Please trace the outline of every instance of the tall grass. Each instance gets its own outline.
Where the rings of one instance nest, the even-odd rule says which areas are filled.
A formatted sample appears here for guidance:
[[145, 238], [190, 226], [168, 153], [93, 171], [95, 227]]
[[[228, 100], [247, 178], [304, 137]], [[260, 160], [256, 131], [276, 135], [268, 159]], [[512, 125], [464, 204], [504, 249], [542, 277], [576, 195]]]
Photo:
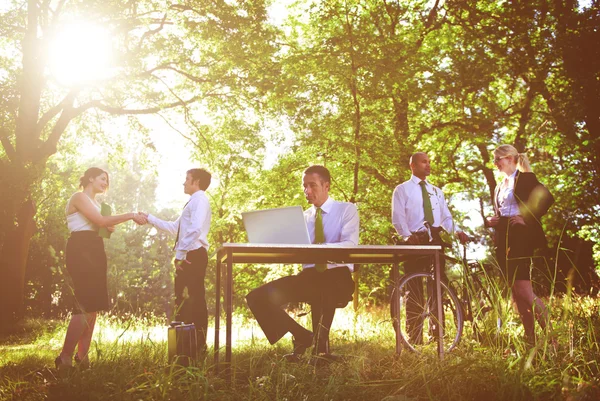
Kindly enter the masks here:
[[[254, 321], [238, 316], [234, 319], [234, 345], [230, 384], [223, 372], [217, 374], [211, 354], [188, 369], [167, 362], [166, 337], [167, 329], [161, 319], [143, 319], [132, 317], [100, 316], [91, 351], [92, 368], [65, 372], [56, 370], [52, 363], [61, 348], [67, 321], [29, 320], [12, 335], [0, 341], [0, 400], [316, 400], [376, 400], [397, 401], [422, 400], [600, 400], [600, 373], [598, 335], [600, 328], [600, 300], [569, 295], [553, 299], [550, 306], [558, 349], [554, 349], [541, 332], [537, 347], [530, 348], [522, 341], [518, 321], [509, 308], [504, 308], [506, 321], [495, 340], [483, 344], [473, 338], [472, 331], [467, 330], [459, 347], [440, 361], [434, 352], [419, 355], [403, 352], [399, 357], [394, 354], [394, 337], [387, 309], [368, 309], [363, 305], [356, 312], [349, 308], [338, 311], [331, 337], [333, 352], [346, 356], [343, 363], [309, 364], [310, 357], [302, 364], [287, 363], [282, 356], [291, 350], [291, 342], [287, 337], [274, 346], [269, 345]], [[300, 317], [304, 324], [308, 324], [308, 317]]]

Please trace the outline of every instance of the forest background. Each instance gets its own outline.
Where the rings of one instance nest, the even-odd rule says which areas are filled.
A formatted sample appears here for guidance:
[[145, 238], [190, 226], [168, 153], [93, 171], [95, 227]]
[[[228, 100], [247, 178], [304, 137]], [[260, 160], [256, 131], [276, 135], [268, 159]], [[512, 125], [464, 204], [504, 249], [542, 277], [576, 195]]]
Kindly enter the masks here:
[[[545, 264], [534, 272], [539, 291], [575, 289], [582, 294], [597, 295], [600, 246], [600, 6], [598, 1], [541, 0], [525, 1], [265, 1], [134, 0], [130, 1], [6, 0], [0, 7], [0, 298], [0, 329], [26, 316], [60, 317], [69, 310], [72, 292], [63, 262], [67, 232], [64, 208], [85, 168], [95, 165], [110, 171], [111, 187], [104, 199], [118, 212], [151, 211], [163, 218], [175, 217], [186, 200], [181, 188], [187, 167], [205, 166], [215, 178], [208, 192], [213, 213], [210, 241], [213, 251], [223, 242], [246, 242], [241, 217], [242, 211], [293, 205], [307, 206], [300, 187], [302, 171], [310, 164], [322, 164], [332, 170], [332, 197], [357, 204], [361, 220], [360, 244], [392, 244], [391, 202], [393, 188], [410, 177], [408, 158], [415, 151], [427, 151], [433, 161], [432, 183], [442, 188], [457, 222], [464, 224], [490, 256], [490, 233], [481, 226], [497, 181], [490, 153], [500, 144], [509, 143], [526, 152], [539, 179], [551, 190], [557, 202], [543, 221], [550, 241]], [[132, 223], [121, 225], [106, 244], [109, 263], [109, 288], [115, 314], [169, 314], [172, 292], [172, 238]], [[235, 305], [244, 309], [243, 295], [264, 281], [289, 273], [298, 266], [269, 267], [255, 265], [235, 267]], [[362, 267], [358, 292], [366, 304], [387, 303], [387, 271], [383, 267]], [[207, 274], [209, 308], [214, 308], [214, 257]], [[169, 168], [166, 157], [178, 151], [181, 172]]]

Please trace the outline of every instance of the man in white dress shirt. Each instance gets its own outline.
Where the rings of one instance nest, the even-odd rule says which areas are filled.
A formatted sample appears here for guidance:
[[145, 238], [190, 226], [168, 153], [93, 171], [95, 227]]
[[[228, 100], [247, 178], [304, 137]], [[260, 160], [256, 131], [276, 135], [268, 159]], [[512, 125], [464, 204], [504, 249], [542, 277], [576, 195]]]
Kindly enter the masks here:
[[[311, 346], [315, 345], [315, 353], [333, 359], [329, 349], [329, 333], [336, 308], [344, 307], [352, 299], [354, 284], [351, 274], [354, 265], [321, 264], [305, 264], [299, 274], [282, 278], [266, 284], [250, 292], [246, 298], [249, 306], [270, 343], [274, 344], [289, 331], [293, 336], [294, 352], [285, 356], [288, 361], [298, 362], [302, 354]], [[328, 194], [330, 187], [330, 174], [326, 167], [315, 165], [304, 170], [303, 183], [305, 197], [312, 207], [303, 212], [312, 243], [320, 243], [332, 246], [354, 246], [358, 244], [359, 236], [359, 219], [356, 206], [351, 203], [334, 201]], [[289, 316], [281, 307], [290, 302], [305, 302], [311, 305], [312, 323], [312, 331], [306, 329]]]
[[[202, 350], [206, 347], [206, 338], [208, 319], [204, 280], [208, 261], [207, 251], [209, 246], [207, 238], [211, 222], [211, 208], [205, 192], [211, 182], [211, 174], [204, 169], [198, 168], [187, 171], [183, 192], [191, 196], [180, 215], [175, 221], [164, 221], [150, 214], [146, 215], [149, 223], [160, 230], [176, 236], [174, 248], [176, 253], [174, 263], [176, 269], [175, 276], [175, 295], [176, 307], [175, 320], [187, 323], [194, 323], [197, 331], [198, 348]], [[188, 297], [184, 296], [186, 287]]]
[[[463, 244], [469, 240], [467, 235], [455, 226], [442, 191], [425, 180], [431, 173], [430, 159], [427, 154], [422, 152], [417, 152], [411, 156], [409, 164], [412, 172], [411, 179], [395, 187], [392, 198], [392, 222], [398, 234], [405, 243], [414, 245], [439, 244], [444, 245], [439, 235], [443, 231], [456, 235]], [[422, 318], [421, 314], [423, 299], [421, 288], [412, 288], [410, 293], [414, 295], [407, 304], [407, 326], [412, 340], [416, 343], [422, 342]], [[405, 274], [422, 271], [428, 271], [432, 265], [433, 259], [429, 256], [404, 262]], [[442, 274], [445, 278], [444, 269], [444, 261], [443, 256], [440, 260]], [[392, 302], [392, 318], [395, 306]], [[397, 330], [396, 321], [393, 328]]]

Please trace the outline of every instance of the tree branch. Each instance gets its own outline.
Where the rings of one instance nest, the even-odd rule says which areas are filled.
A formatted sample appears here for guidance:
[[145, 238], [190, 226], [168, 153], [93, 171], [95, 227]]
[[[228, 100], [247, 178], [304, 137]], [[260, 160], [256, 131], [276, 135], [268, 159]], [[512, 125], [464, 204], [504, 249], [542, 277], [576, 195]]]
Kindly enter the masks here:
[[475, 144], [478, 150], [482, 157], [482, 161], [481, 169], [488, 185], [489, 191], [490, 199], [493, 199], [496, 186], [496, 182], [493, 171], [489, 168], [485, 166], [485, 162], [490, 159], [490, 155], [487, 148], [484, 144]]
[[[434, 23], [437, 18], [439, 10], [439, 0], [437, 0], [433, 6], [430, 11], [424, 24], [424, 30], [422, 34], [415, 44], [413, 52], [420, 49], [424, 41], [426, 36], [431, 32], [439, 28], [441, 22]], [[445, 16], [442, 18], [442, 23], [446, 19]]]
[[452, 121], [450, 122], [439, 122], [435, 123], [421, 133], [421, 135], [427, 134], [432, 131], [448, 127], [459, 127], [470, 133], [477, 133], [482, 131], [486, 131], [493, 128], [494, 122], [492, 121], [482, 121], [478, 125], [474, 120], [473, 124], [468, 124], [463, 122], [457, 121]]
[[437, 16], [438, 12], [439, 0], [436, 0], [435, 4], [434, 4], [429, 13], [425, 23], [424, 25], [427, 31], [430, 28], [433, 23], [433, 22]]
[[162, 19], [161, 19], [159, 27], [155, 29], [144, 32], [144, 33], [141, 37], [138, 44], [138, 50], [141, 49], [144, 40], [148, 37], [159, 32], [164, 28], [165, 22], [167, 18], [167, 13], [165, 13]]
[[175, 4], [173, 4], [169, 6], [170, 9], [182, 11], [190, 11], [194, 12], [194, 13], [204, 17], [206, 15], [204, 15], [197, 10], [191, 7], [191, 6]]
[[11, 32], [17, 32], [23, 34], [27, 32], [26, 29], [21, 26], [11, 25], [2, 24], [2, 28], [7, 28], [0, 30], [0, 32], [4, 35], [6, 35], [6, 32], [10, 31]]
[[62, 110], [69, 105], [72, 105], [75, 97], [78, 91], [79, 90], [71, 90], [67, 95], [62, 101], [51, 108], [42, 115], [37, 124], [36, 130], [38, 134], [42, 131], [46, 124], [50, 121]]
[[8, 133], [4, 128], [0, 128], [0, 141], [2, 144], [6, 154], [8, 158], [13, 162], [16, 155], [16, 154], [15, 150], [13, 146], [8, 137]]
[[373, 176], [387, 188], [393, 188], [396, 183], [391, 179], [382, 174], [379, 170], [365, 163], [363, 163], [362, 167], [361, 165], [362, 170], [369, 174]]
[[161, 70], [170, 70], [180, 74], [184, 76], [192, 81], [199, 83], [203, 83], [210, 82], [206, 79], [200, 78], [186, 72], [180, 70], [174, 67], [169, 64], [163, 64], [161, 65], [153, 68], [147, 71], [146, 71], [141, 75], [151, 75], [153, 72]]
[[531, 117], [531, 107], [535, 98], [537, 95], [537, 91], [531, 86], [527, 92], [525, 99], [524, 105], [521, 109], [521, 115], [519, 119], [519, 126], [514, 140], [515, 146], [519, 152], [523, 152], [526, 147], [526, 129]]
[[55, 153], [56, 153], [58, 141], [59, 141], [66, 128], [72, 119], [81, 113], [77, 109], [73, 108], [72, 103], [66, 105], [61, 114], [58, 120], [54, 126], [48, 138], [38, 149], [33, 155], [32, 160], [35, 163], [43, 160]]
[[142, 109], [127, 109], [105, 105], [99, 100], [92, 101], [73, 109], [72, 104], [74, 100], [74, 95], [70, 103], [66, 103], [65, 106], [48, 139], [39, 149], [34, 160], [41, 160], [55, 153], [57, 144], [62, 134], [71, 120], [82, 113], [91, 108], [96, 108], [110, 114], [119, 115], [130, 115], [153, 114], [165, 109], [176, 108], [174, 107], [185, 106], [200, 99], [200, 96], [195, 96], [187, 100], [181, 100], [166, 105]]
[[182, 137], [192, 143], [196, 148], [200, 149], [200, 145], [196, 142], [190, 137], [185, 134], [180, 130], [178, 129], [173, 125], [172, 125], [170, 121], [160, 113], [156, 113], [156, 115], [160, 117], [165, 123]]
[[120, 107], [114, 107], [103, 104], [101, 100], [95, 100], [87, 103], [75, 109], [79, 113], [87, 110], [91, 108], [96, 108], [110, 114], [119, 115], [134, 115], [153, 114], [165, 109], [169, 109], [190, 104], [200, 99], [202, 96], [195, 96], [187, 100], [182, 100], [161, 106], [151, 107], [143, 109], [128, 109]]
[[55, 10], [50, 9], [50, 11], [53, 15], [54, 16], [58, 16], [67, 0], [60, 0], [57, 5], [55, 9]]

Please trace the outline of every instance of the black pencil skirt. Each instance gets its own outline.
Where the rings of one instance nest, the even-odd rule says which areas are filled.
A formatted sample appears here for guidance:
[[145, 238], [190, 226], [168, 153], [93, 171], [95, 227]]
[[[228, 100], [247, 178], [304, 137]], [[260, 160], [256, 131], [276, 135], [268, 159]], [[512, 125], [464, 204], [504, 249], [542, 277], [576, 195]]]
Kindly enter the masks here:
[[501, 217], [495, 231], [496, 256], [502, 271], [510, 286], [517, 280], [530, 280], [531, 260], [534, 253], [534, 235], [528, 227], [523, 225], [509, 225], [509, 217]]
[[75, 300], [75, 304], [73, 308], [73, 313], [87, 313], [101, 311], [109, 309], [109, 301], [107, 285], [107, 260], [105, 252], [103, 239], [94, 231], [77, 231], [72, 233], [67, 243], [66, 252], [66, 263], [67, 269], [72, 279], [74, 290]]

